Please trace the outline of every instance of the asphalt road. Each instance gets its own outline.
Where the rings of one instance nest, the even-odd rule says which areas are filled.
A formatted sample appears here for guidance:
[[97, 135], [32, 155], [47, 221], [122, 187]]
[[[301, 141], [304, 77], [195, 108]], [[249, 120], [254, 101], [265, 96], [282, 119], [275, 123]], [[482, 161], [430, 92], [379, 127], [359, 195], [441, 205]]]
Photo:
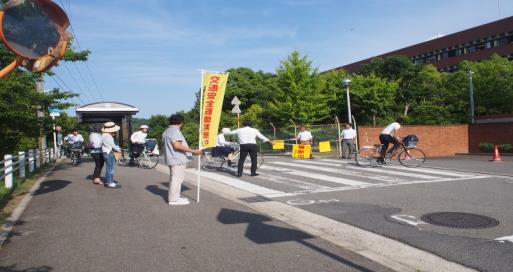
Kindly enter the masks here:
[[[351, 161], [323, 159], [296, 161], [289, 158], [267, 157], [264, 166], [259, 170], [260, 176], [254, 177], [244, 176], [236, 186], [294, 206], [392, 238], [443, 257], [447, 259], [481, 271], [510, 271], [513, 266], [513, 179], [513, 157], [503, 157], [503, 162], [489, 162], [490, 158], [480, 156], [466, 157], [431, 159], [424, 168], [408, 169], [398, 165], [373, 169], [360, 168]], [[500, 222], [498, 226], [479, 229], [466, 229], [437, 226], [422, 221], [420, 216], [434, 212], [462, 212], [492, 217]], [[204, 174], [220, 182], [225, 182], [227, 177], [233, 177], [233, 169], [226, 169], [221, 172]]]
[[[7, 242], [0, 251], [0, 271], [228, 271], [390, 271], [384, 267], [322, 240], [213, 194], [203, 191], [202, 202], [180, 207], [170, 207], [166, 202], [168, 176], [155, 171], [129, 167], [117, 167], [116, 179], [124, 186], [119, 190], [107, 189], [94, 184], [88, 179], [93, 167], [91, 161], [76, 167], [62, 165], [44, 181], [24, 213]], [[193, 187], [185, 189], [184, 194], [192, 198], [196, 195]]]

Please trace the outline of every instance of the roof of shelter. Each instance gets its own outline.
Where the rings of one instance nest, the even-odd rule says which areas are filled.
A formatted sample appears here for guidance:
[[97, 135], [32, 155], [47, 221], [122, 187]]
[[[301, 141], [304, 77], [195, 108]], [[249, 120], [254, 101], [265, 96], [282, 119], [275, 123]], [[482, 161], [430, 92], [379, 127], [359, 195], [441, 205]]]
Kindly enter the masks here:
[[93, 103], [81, 106], [75, 109], [77, 113], [90, 112], [128, 112], [135, 113], [139, 112], [139, 109], [133, 106], [127, 104], [116, 102], [100, 102], [96, 103]]

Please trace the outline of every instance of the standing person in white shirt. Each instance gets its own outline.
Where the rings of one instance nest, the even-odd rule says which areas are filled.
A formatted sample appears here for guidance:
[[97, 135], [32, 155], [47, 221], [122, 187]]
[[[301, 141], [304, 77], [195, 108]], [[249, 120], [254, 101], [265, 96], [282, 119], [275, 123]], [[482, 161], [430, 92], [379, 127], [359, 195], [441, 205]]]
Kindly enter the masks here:
[[357, 133], [355, 132], [357, 131], [352, 128], [352, 124], [348, 123], [345, 124], [345, 129], [341, 132], [342, 144], [342, 157], [345, 159], [351, 159], [351, 154], [353, 154], [354, 147], [356, 140]]
[[135, 158], [139, 157], [142, 152], [143, 152], [146, 141], [147, 136], [147, 132], [150, 128], [146, 125], [141, 125], [139, 131], [134, 132], [131, 136], [131, 152], [130, 157], [131, 157], [130, 161], [131, 165], [134, 161], [134, 157]]
[[102, 153], [102, 137], [100, 133], [100, 129], [98, 126], [94, 126], [91, 131], [89, 138], [89, 147], [91, 156], [95, 162], [95, 166], [93, 174], [93, 183], [98, 185], [102, 185], [103, 183], [100, 178], [101, 172], [105, 161]]
[[381, 152], [381, 156], [378, 160], [378, 162], [383, 163], [384, 163], [384, 159], [385, 155], [386, 154], [390, 143], [393, 143], [394, 145], [390, 151], [388, 152], [391, 153], [395, 150], [400, 147], [401, 143], [400, 141], [400, 137], [398, 136], [397, 132], [401, 127], [400, 123], [401, 124], [404, 120], [401, 118], [397, 118], [396, 121], [390, 124], [382, 130], [381, 134], [379, 136], [380, 141], [383, 146]]
[[[312, 145], [313, 143], [313, 137], [310, 131], [307, 130], [305, 126], [301, 126], [300, 128], [300, 132], [297, 137], [296, 140], [299, 141], [300, 144], [305, 145]], [[313, 155], [311, 153], [310, 155], [310, 159], [313, 159]]]
[[256, 129], [251, 127], [252, 123], [249, 121], [244, 121], [243, 126], [245, 127], [229, 132], [223, 134], [228, 135], [237, 135], [239, 140], [240, 148], [240, 157], [238, 163], [238, 169], [237, 176], [241, 177], [243, 173], [243, 168], [245, 160], [249, 152], [251, 160], [251, 176], [259, 176], [256, 172], [257, 168], [257, 148], [256, 139], [257, 137], [265, 142], [273, 143], [269, 139], [264, 136]]
[[226, 141], [224, 134], [230, 132], [230, 128], [223, 128], [220, 133], [217, 137], [217, 145], [212, 150], [212, 156], [215, 157], [224, 157], [228, 160], [228, 164], [230, 167], [232, 163], [231, 161], [233, 157], [233, 152], [236, 150], [230, 146], [234, 144], [234, 143]]
[[116, 160], [114, 152], [121, 152], [121, 147], [117, 146], [113, 138], [120, 129], [114, 122], [108, 122], [103, 125], [102, 131], [102, 150], [104, 158], [106, 165], [105, 182], [104, 186], [107, 188], [118, 189], [122, 187], [114, 181], [114, 175]]

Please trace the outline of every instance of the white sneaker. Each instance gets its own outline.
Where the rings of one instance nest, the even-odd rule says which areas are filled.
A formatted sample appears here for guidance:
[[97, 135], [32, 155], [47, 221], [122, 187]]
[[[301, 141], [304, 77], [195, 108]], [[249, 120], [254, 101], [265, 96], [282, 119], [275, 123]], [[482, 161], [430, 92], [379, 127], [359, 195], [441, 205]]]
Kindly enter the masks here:
[[186, 198], [180, 198], [176, 201], [171, 201], [170, 200], [169, 205], [186, 205], [190, 204], [190, 201]]

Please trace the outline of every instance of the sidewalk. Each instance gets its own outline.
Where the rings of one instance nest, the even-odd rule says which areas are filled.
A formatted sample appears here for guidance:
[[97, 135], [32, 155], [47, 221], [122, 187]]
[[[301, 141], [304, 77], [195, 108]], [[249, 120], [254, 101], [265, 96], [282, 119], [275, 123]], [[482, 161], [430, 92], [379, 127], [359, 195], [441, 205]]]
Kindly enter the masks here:
[[456, 169], [464, 171], [476, 172], [481, 173], [490, 173], [500, 175], [513, 176], [513, 157], [507, 156], [502, 156], [502, 161], [496, 162], [491, 161], [492, 157], [475, 155], [459, 155], [459, 156], [447, 158], [429, 158], [426, 160], [425, 167], [430, 167], [442, 169]]
[[[0, 271], [390, 271], [381, 266], [336, 246], [215, 195], [202, 191], [201, 203], [194, 202], [187, 206], [172, 207], [167, 204], [167, 194], [168, 176], [157, 171], [126, 167], [116, 167], [116, 178], [123, 187], [119, 190], [106, 189], [94, 184], [86, 178], [92, 173], [93, 163], [86, 162], [78, 167], [62, 164], [44, 181], [15, 227], [11, 237], [0, 251]], [[184, 194], [192, 198], [196, 196], [195, 188], [186, 188]]]

